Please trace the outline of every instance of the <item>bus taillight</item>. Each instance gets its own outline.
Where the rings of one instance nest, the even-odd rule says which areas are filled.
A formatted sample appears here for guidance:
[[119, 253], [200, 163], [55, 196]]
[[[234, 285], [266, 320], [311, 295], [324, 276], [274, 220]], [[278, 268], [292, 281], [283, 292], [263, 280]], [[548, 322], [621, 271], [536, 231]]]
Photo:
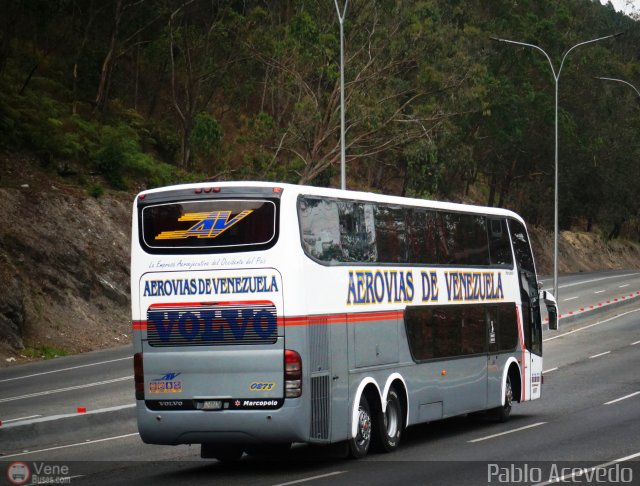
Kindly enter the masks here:
[[302, 361], [299, 353], [293, 350], [286, 349], [284, 355], [284, 369], [285, 391], [285, 398], [296, 398], [301, 396], [302, 388]]
[[136, 400], [144, 400], [144, 394], [145, 390], [144, 383], [143, 358], [143, 353], [134, 353], [134, 371], [135, 393]]

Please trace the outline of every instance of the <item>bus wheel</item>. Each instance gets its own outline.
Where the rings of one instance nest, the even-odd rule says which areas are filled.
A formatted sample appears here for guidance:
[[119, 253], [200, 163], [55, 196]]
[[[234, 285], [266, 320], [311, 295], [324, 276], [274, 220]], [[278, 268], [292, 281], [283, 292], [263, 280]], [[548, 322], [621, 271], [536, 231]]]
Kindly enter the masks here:
[[358, 406], [357, 427], [356, 436], [348, 440], [349, 449], [351, 457], [355, 459], [359, 459], [364, 457], [367, 455], [371, 441], [372, 418], [369, 405], [366, 397], [362, 395]]
[[377, 418], [374, 430], [375, 445], [378, 449], [384, 452], [390, 452], [394, 451], [398, 448], [403, 428], [403, 409], [401, 401], [395, 389], [391, 388], [388, 394], [385, 413], [381, 411], [377, 414]]
[[493, 409], [493, 413], [492, 415], [495, 420], [502, 423], [506, 422], [509, 420], [512, 407], [513, 397], [513, 391], [509, 375], [507, 375], [505, 389], [504, 405]]
[[201, 446], [201, 458], [213, 458], [225, 463], [229, 463], [238, 462], [241, 458], [244, 452], [243, 445], [229, 444], [224, 445], [204, 443]]

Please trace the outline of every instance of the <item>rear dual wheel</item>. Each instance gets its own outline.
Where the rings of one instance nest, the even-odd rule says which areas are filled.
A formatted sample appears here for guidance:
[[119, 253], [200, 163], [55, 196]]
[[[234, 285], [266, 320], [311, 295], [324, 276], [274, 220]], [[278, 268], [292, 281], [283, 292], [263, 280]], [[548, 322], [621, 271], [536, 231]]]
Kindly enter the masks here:
[[399, 445], [404, 423], [404, 416], [402, 403], [395, 389], [391, 389], [388, 394], [385, 410], [372, 410], [368, 401], [364, 395], [361, 396], [358, 408], [356, 436], [348, 441], [351, 458], [359, 459], [366, 456], [373, 441], [375, 447], [379, 450], [385, 452], [395, 451]]

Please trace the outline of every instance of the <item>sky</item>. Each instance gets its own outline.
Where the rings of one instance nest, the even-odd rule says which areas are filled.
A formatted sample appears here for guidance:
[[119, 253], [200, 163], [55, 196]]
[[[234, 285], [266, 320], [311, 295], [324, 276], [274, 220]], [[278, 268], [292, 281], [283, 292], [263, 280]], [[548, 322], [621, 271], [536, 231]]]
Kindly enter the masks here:
[[[623, 11], [628, 14], [631, 10], [640, 11], [640, 0], [610, 0], [614, 7], [618, 11]], [[601, 0], [601, 4], [606, 4], [608, 0]]]

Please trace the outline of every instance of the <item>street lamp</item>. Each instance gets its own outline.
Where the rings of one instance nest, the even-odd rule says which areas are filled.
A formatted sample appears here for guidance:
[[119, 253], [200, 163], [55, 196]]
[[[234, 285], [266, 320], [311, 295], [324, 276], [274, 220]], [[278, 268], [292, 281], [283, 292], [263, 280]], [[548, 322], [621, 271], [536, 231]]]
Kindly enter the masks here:
[[346, 0], [342, 12], [341, 12], [338, 4], [338, 0], [334, 0], [340, 27], [340, 106], [341, 128], [340, 138], [341, 152], [341, 189], [346, 190], [346, 173], [345, 150], [345, 118], [344, 95], [344, 21], [348, 4], [348, 0]]
[[636, 93], [640, 96], [640, 92], [635, 86], [628, 82], [621, 79], [612, 78], [606, 77], [600, 77], [594, 76], [595, 80], [596, 79], [619, 82], [627, 85], [634, 89]]
[[545, 56], [549, 63], [555, 83], [555, 174], [554, 207], [554, 264], [553, 287], [553, 293], [557, 300], [559, 292], [558, 285], [558, 187], [558, 90], [560, 75], [565, 61], [569, 53], [579, 46], [619, 36], [622, 32], [606, 36], [597, 38], [579, 43], [573, 46], [564, 53], [558, 70], [556, 71], [549, 55], [540, 47], [532, 44], [494, 37], [489, 37], [494, 41], [534, 48], [539, 51]]

